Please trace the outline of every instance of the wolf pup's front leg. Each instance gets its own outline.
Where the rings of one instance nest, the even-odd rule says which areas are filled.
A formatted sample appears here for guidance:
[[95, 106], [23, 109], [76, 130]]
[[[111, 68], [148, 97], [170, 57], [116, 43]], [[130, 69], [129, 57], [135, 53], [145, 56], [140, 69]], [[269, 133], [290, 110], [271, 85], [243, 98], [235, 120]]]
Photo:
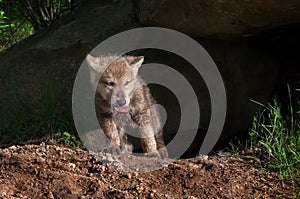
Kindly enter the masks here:
[[157, 151], [158, 149], [161, 158], [167, 158], [169, 156], [168, 153], [168, 152], [165, 145], [163, 135], [163, 130], [160, 130], [159, 132], [155, 134], [155, 138], [157, 146]]
[[146, 125], [148, 126], [144, 126], [140, 127], [141, 144], [143, 149], [143, 151], [147, 157], [160, 157], [160, 156], [157, 150], [157, 146], [154, 134], [154, 131], [151, 125]]
[[145, 109], [141, 107], [137, 108], [132, 117], [135, 123], [138, 127], [137, 127], [139, 131], [141, 144], [143, 151], [145, 154], [145, 156], [152, 157], [160, 157], [160, 156], [157, 150], [157, 145], [155, 137], [155, 130], [153, 127], [152, 122], [151, 113], [150, 109], [146, 108], [146, 109]]
[[127, 153], [131, 154], [133, 150], [133, 146], [128, 140], [128, 138], [125, 132], [124, 128], [118, 128], [120, 140], [120, 147], [123, 153]]
[[111, 142], [109, 146], [103, 149], [104, 152], [107, 152], [113, 154], [120, 154], [121, 150], [120, 149], [120, 139], [117, 127], [112, 117], [109, 117], [105, 115], [97, 119], [100, 121], [100, 125], [104, 133]]

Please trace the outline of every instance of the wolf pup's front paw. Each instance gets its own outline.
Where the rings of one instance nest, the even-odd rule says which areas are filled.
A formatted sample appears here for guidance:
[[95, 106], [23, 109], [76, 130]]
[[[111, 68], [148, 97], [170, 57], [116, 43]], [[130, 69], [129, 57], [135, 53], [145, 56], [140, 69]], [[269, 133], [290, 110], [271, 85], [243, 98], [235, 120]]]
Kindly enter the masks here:
[[120, 148], [116, 147], [112, 145], [111, 145], [107, 147], [104, 147], [102, 150], [103, 153], [108, 153], [112, 155], [119, 155], [121, 152]]
[[144, 155], [145, 157], [156, 158], [160, 158], [160, 156], [158, 152], [156, 151], [152, 152], [146, 153]]
[[168, 152], [165, 146], [164, 148], [162, 148], [158, 150], [161, 158], [168, 158]]
[[122, 153], [128, 154], [132, 154], [133, 149], [133, 145], [131, 144], [126, 144], [120, 148], [122, 148]]

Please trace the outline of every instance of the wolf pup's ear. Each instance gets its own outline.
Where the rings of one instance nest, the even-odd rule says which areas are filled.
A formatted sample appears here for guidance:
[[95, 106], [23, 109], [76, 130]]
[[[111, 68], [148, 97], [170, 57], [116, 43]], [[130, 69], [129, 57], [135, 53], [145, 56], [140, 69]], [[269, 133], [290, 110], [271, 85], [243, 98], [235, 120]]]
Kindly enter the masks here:
[[88, 62], [89, 67], [95, 71], [99, 72], [100, 68], [99, 67], [99, 58], [91, 56], [90, 54], [87, 54], [86, 58], [87, 64]]
[[132, 57], [128, 60], [130, 65], [131, 65], [132, 69], [132, 70], [136, 76], [138, 72], [138, 71], [144, 60], [144, 56], [139, 56], [137, 57]]

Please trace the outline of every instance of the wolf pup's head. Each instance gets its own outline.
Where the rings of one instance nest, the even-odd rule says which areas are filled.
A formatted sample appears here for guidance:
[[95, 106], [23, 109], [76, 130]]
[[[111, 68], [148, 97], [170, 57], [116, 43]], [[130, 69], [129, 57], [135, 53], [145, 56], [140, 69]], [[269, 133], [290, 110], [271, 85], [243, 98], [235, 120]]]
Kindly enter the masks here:
[[[138, 83], [138, 70], [142, 64], [144, 60], [143, 56], [136, 57], [132, 56], [118, 56], [98, 57], [94, 57], [88, 54], [86, 58], [88, 64], [90, 68], [91, 82], [93, 85], [97, 85], [96, 92], [100, 94], [103, 99], [110, 103], [114, 111], [121, 113], [128, 113], [129, 109], [129, 105], [133, 91]], [[99, 77], [101, 75], [99, 82], [95, 82]]]

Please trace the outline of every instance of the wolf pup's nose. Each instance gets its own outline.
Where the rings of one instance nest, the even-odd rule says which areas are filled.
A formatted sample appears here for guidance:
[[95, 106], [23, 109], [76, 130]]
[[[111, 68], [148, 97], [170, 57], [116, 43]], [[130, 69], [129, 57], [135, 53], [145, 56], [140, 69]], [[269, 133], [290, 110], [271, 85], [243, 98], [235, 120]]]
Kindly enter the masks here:
[[122, 99], [117, 100], [117, 104], [120, 106], [124, 106], [126, 104], [126, 100], [124, 98], [120, 98]]

